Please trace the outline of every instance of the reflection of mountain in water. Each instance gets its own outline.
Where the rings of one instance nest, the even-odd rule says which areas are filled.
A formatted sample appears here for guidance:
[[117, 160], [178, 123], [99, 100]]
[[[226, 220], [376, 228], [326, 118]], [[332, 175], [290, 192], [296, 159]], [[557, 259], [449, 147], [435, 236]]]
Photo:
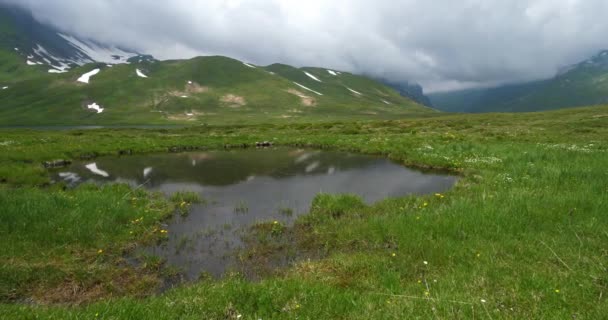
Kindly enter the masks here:
[[[374, 164], [378, 159], [374, 157], [333, 152], [325, 152], [306, 150], [294, 150], [277, 149], [273, 150], [249, 150], [204, 152], [177, 154], [163, 154], [141, 155], [124, 157], [100, 158], [84, 163], [76, 163], [69, 169], [70, 173], [74, 173], [83, 178], [98, 180], [112, 180], [116, 178], [123, 180], [129, 180], [139, 184], [148, 181], [149, 186], [155, 186], [168, 181], [197, 183], [205, 185], [220, 186], [229, 185], [248, 180], [256, 176], [264, 176], [279, 178], [297, 175], [320, 174], [332, 174], [338, 171], [369, 166]], [[73, 182], [74, 178], [71, 174], [69, 182]]]
[[[238, 150], [234, 151], [130, 156], [126, 157], [102, 158], [89, 162], [76, 163], [68, 169], [57, 173], [56, 179], [75, 185], [84, 181], [111, 182], [126, 182], [137, 186], [149, 180], [145, 187], [168, 195], [180, 191], [189, 191], [197, 193], [209, 202], [191, 206], [188, 216], [175, 215], [168, 223], [169, 237], [161, 245], [143, 249], [148, 253], [163, 257], [170, 265], [179, 267], [184, 270], [188, 279], [195, 280], [203, 271], [219, 276], [237, 266], [239, 261], [233, 253], [235, 249], [242, 248], [241, 232], [259, 221], [280, 221], [288, 225], [293, 223], [300, 215], [308, 212], [313, 199], [318, 193], [343, 194], [357, 194], [369, 203], [390, 197], [441, 192], [451, 187], [455, 181], [454, 177], [426, 174], [404, 168], [386, 159], [368, 156], [334, 152], [303, 150], [269, 149], [265, 150]], [[247, 208], [246, 215], [234, 209], [243, 206]], [[182, 250], [184, 239], [188, 240], [188, 250]]]

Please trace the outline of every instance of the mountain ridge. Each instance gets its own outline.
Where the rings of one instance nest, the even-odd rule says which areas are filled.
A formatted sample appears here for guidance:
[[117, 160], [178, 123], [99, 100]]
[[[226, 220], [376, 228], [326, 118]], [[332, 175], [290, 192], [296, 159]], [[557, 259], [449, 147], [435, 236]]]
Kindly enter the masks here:
[[16, 7], [0, 3], [0, 19], [2, 23], [0, 27], [0, 46], [8, 50], [13, 50], [25, 59], [28, 64], [48, 65], [51, 72], [63, 72], [73, 67], [96, 62], [104, 62], [109, 64], [126, 63], [130, 59], [141, 55], [135, 51], [104, 44], [88, 39], [80, 38], [57, 29], [51, 26], [38, 22], [30, 12]]
[[389, 119], [427, 114], [437, 112], [402, 96], [393, 89], [372, 79], [346, 72], [316, 67], [299, 68], [278, 64], [259, 66], [227, 57], [218, 56], [196, 57], [191, 59], [159, 61], [149, 56], [81, 39], [36, 22], [33, 17], [20, 11], [0, 10], [0, 14], [7, 18], [0, 25], [0, 126], [57, 125], [172, 124], [200, 124], [251, 123], [291, 121], [323, 121], [345, 119]]
[[430, 94], [430, 98], [436, 108], [443, 111], [476, 113], [485, 112], [516, 112], [539, 111], [604, 104], [608, 103], [608, 50], [601, 50], [590, 58], [559, 70], [557, 74], [552, 78], [528, 82], [509, 84], [491, 88], [472, 89]]

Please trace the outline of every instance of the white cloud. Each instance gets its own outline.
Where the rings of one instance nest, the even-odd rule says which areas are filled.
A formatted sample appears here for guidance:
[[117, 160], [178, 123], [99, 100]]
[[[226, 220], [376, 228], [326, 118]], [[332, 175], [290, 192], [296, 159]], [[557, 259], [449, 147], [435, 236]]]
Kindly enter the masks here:
[[1, 0], [17, 3], [32, 10], [38, 18], [48, 21], [63, 29], [104, 42], [111, 42], [155, 55], [160, 58], [186, 58], [201, 54], [227, 55], [261, 65], [278, 62], [300, 65], [310, 65], [350, 71], [403, 80], [408, 79], [420, 82], [429, 90], [484, 85], [533, 79], [552, 76], [559, 67], [581, 60], [607, 46], [608, 22], [604, 15], [608, 10], [608, 0], [379, 0], [374, 1], [348, 0], [207, 0], [203, 1], [189, 0]]

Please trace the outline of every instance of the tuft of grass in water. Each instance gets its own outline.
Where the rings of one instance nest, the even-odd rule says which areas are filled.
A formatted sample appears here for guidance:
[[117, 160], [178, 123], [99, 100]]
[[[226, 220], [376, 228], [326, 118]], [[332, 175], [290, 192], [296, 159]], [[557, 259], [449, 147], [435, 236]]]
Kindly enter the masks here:
[[279, 236], [283, 234], [286, 228], [284, 224], [279, 221], [276, 221], [276, 220], [272, 222], [270, 230], [270, 234], [273, 236]]
[[186, 249], [187, 245], [193, 241], [188, 235], [181, 235], [176, 245], [175, 246], [175, 252], [178, 253]]
[[175, 204], [176, 208], [180, 215], [185, 216], [189, 214], [190, 206], [193, 204], [206, 203], [206, 201], [201, 198], [199, 194], [195, 192], [183, 191], [179, 191], [170, 196], [170, 201]]
[[316, 222], [320, 223], [329, 219], [337, 219], [346, 216], [359, 215], [366, 206], [361, 197], [357, 195], [342, 195], [320, 194], [314, 198], [312, 202], [310, 215], [306, 218]]
[[238, 214], [245, 214], [249, 212], [249, 208], [246, 202], [242, 201], [240, 201], [235, 205], [234, 212]]
[[278, 209], [278, 213], [285, 216], [293, 216], [295, 210], [289, 207], [279, 207]]
[[204, 203], [204, 201], [199, 194], [195, 192], [185, 191], [179, 191], [170, 196], [170, 200], [175, 203], [180, 203], [184, 202], [192, 204], [197, 203]]

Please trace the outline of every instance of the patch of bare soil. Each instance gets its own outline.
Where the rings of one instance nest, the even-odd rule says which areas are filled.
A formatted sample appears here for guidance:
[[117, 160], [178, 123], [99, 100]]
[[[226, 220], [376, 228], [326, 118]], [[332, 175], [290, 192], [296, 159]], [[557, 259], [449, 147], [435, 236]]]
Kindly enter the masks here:
[[189, 82], [186, 86], [186, 92], [189, 93], [205, 93], [210, 91], [210, 88], [205, 86], [201, 86], [201, 85], [195, 82]]
[[247, 104], [245, 98], [243, 97], [232, 94], [228, 94], [221, 97], [220, 101], [226, 104], [227, 104], [228, 107], [233, 108], [239, 108], [246, 105]]
[[300, 91], [299, 91], [295, 89], [290, 89], [286, 91], [289, 93], [297, 96], [300, 97], [302, 105], [311, 107], [317, 105], [317, 103], [315, 99], [311, 97], [306, 95]]
[[193, 111], [185, 113], [171, 114], [166, 117], [170, 120], [185, 121], [197, 121], [200, 116], [211, 115], [213, 114], [209, 113], [208, 113]]

